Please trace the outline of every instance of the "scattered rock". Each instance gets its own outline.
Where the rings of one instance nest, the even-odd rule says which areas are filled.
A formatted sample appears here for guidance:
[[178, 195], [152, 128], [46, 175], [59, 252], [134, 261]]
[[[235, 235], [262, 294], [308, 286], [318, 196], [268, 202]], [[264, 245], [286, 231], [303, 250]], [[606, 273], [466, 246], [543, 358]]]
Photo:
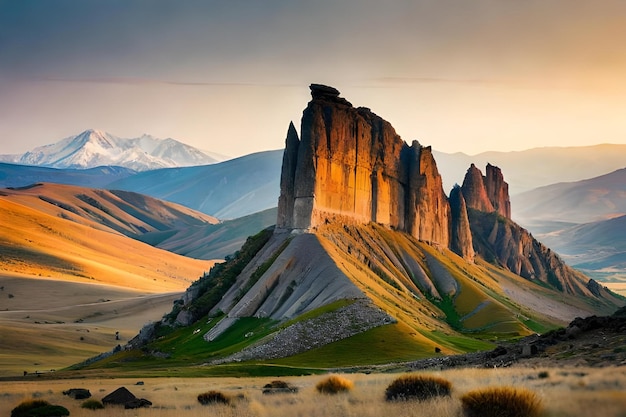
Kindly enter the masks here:
[[127, 409], [131, 409], [143, 407], [148, 407], [153, 404], [149, 401], [142, 398], [138, 398], [127, 389], [124, 387], [120, 387], [111, 393], [102, 398], [102, 403], [106, 405], [123, 405]]

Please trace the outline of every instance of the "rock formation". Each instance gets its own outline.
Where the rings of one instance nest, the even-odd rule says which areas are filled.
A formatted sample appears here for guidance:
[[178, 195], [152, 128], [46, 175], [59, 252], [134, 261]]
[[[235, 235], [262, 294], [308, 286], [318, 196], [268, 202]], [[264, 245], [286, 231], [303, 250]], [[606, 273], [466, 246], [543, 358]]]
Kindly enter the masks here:
[[492, 204], [495, 211], [500, 215], [508, 219], [511, 219], [511, 211], [508, 187], [508, 183], [505, 182], [501, 170], [497, 167], [487, 163], [486, 170], [486, 174], [484, 178], [486, 191], [490, 201]]
[[449, 200], [451, 211], [451, 228], [452, 236], [456, 236], [451, 242], [450, 249], [469, 261], [473, 261], [475, 253], [473, 247], [473, 242], [467, 210], [466, 203], [461, 188], [457, 185], [451, 190]]
[[312, 99], [303, 113], [301, 128], [302, 139], [298, 139], [292, 124], [289, 128], [283, 162], [277, 224], [279, 229], [312, 229], [327, 222], [360, 223], [375, 222], [410, 234], [418, 239], [447, 246], [453, 238], [450, 229], [450, 208], [430, 147], [423, 147], [415, 140], [410, 146], [400, 138], [390, 124], [366, 108], [355, 108], [332, 87], [311, 84]]
[[462, 191], [467, 207], [483, 212], [496, 212], [503, 217], [511, 219], [511, 212], [508, 185], [504, 180], [503, 174], [499, 168], [490, 164], [487, 164], [485, 177], [481, 171], [472, 163], [467, 172], [463, 182]]

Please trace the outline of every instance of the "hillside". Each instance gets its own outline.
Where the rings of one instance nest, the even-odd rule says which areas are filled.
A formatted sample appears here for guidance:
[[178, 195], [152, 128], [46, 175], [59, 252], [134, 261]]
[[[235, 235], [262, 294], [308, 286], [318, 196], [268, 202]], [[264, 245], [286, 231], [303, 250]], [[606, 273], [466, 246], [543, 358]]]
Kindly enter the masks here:
[[212, 165], [182, 168], [162, 169], [139, 173], [133, 176], [109, 184], [107, 188], [131, 191], [180, 204], [221, 219], [234, 219], [271, 208], [276, 207], [278, 196], [282, 151], [266, 151]]
[[541, 239], [560, 253], [567, 263], [622, 294], [626, 294], [626, 233], [626, 215], [606, 220], [576, 225], [541, 235]]
[[[125, 236], [90, 219], [81, 217], [72, 211], [39, 199], [37, 189], [55, 188], [59, 201], [62, 196], [66, 203], [71, 201], [64, 186], [46, 184], [23, 191], [3, 190], [0, 199], [0, 313], [0, 332], [3, 336], [0, 346], [0, 374], [20, 374], [25, 370], [31, 372], [64, 367], [125, 342], [147, 322], [160, 319], [189, 284], [211, 268], [214, 262], [191, 259], [156, 248]], [[120, 228], [126, 220], [130, 226], [140, 221], [111, 204], [109, 214], [116, 217]], [[93, 207], [81, 200], [76, 200], [77, 207]], [[119, 341], [114, 335], [119, 332]]]
[[[584, 316], [601, 311], [612, 312], [619, 300], [609, 297], [605, 299], [585, 299], [536, 284], [479, 259], [472, 265], [446, 249], [419, 242], [406, 234], [372, 224], [364, 226], [325, 225], [314, 234], [291, 234], [267, 231], [250, 239], [236, 258], [214, 270], [187, 290], [184, 304], [178, 304], [162, 323], [145, 328], [123, 351], [85, 368], [118, 366], [129, 369], [124, 363], [132, 360], [131, 368], [155, 373], [162, 367], [244, 362], [243, 367], [254, 363], [296, 366], [334, 367], [413, 360], [433, 356], [436, 348], [444, 354], [490, 349], [493, 340], [505, 340], [539, 332], [564, 324], [576, 316]], [[168, 357], [166, 362], [155, 361], [154, 357]], [[168, 335], [156, 341], [153, 334]]]
[[145, 234], [137, 239], [166, 250], [186, 256], [198, 259], [223, 259], [234, 254], [244, 243], [247, 237], [275, 224], [277, 211], [275, 207], [263, 211], [235, 219], [222, 221], [216, 224], [208, 224], [200, 227], [186, 228], [173, 232], [153, 233]]
[[27, 187], [0, 190], [0, 198], [20, 204], [40, 212], [105, 231], [114, 231], [135, 238], [155, 233], [182, 230], [218, 223], [217, 219], [176, 204], [162, 201], [135, 193], [115, 190], [111, 191], [66, 185], [43, 183], [38, 183]]
[[513, 197], [513, 203], [522, 207], [515, 211], [514, 217], [521, 223], [532, 229], [536, 227], [536, 233], [555, 230], [555, 226], [550, 225], [560, 222], [567, 223], [586, 223], [620, 216], [626, 214], [626, 167], [600, 176], [579, 181], [553, 184], [526, 192]]
[[34, 166], [30, 166], [7, 163], [0, 163], [0, 188], [15, 187], [22, 187], [37, 183], [46, 182], [96, 188], [103, 188], [110, 183], [134, 175], [136, 171], [126, 168], [111, 166], [106, 166], [87, 169], [60, 169]]
[[621, 169], [605, 175], [576, 182], [554, 184], [529, 191], [513, 197], [516, 207], [523, 207], [515, 211], [516, 219], [562, 256], [566, 262], [590, 276], [622, 292], [626, 290], [626, 265], [624, 255], [626, 251], [626, 243], [624, 239], [626, 206], [626, 169]]

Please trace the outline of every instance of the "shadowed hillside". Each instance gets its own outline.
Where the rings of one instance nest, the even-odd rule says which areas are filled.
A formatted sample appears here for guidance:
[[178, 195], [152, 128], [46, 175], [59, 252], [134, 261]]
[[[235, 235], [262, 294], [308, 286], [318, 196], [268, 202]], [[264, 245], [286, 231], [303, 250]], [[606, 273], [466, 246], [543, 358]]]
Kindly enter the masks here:
[[280, 161], [282, 157], [282, 150], [257, 153], [212, 165], [181, 168], [163, 169], [143, 172], [128, 178], [109, 184], [107, 188], [127, 190], [178, 203], [221, 219], [233, 219], [274, 207], [276, 207], [280, 175]]

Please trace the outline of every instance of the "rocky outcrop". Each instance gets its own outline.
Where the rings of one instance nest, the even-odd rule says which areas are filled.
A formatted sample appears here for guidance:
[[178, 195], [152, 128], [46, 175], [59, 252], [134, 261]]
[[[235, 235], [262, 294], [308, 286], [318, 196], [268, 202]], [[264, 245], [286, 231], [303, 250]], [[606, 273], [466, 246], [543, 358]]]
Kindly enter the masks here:
[[489, 199], [492, 204], [495, 211], [500, 215], [508, 219], [511, 219], [511, 211], [508, 184], [504, 180], [503, 174], [499, 168], [490, 164], [487, 164], [486, 169], [486, 174], [484, 178], [485, 186]]
[[591, 297], [595, 294], [587, 287], [588, 278], [581, 273], [569, 267], [560, 259], [558, 255], [535, 239], [529, 232], [512, 221], [499, 216], [496, 212], [488, 213], [472, 210], [468, 211], [474, 246], [476, 253], [489, 262], [499, 264], [514, 273], [527, 279], [556, 289], [564, 293]]
[[494, 211], [494, 208], [488, 196], [485, 186], [484, 178], [481, 171], [472, 163], [464, 178], [461, 190], [467, 207], [477, 210], [490, 213]]
[[462, 192], [468, 208], [488, 213], [495, 212], [504, 217], [510, 219], [511, 215], [510, 201], [508, 189], [508, 185], [504, 180], [503, 174], [499, 168], [490, 164], [486, 165], [486, 174], [484, 177], [481, 171], [472, 163], [465, 176], [462, 187]]
[[467, 260], [473, 263], [475, 252], [474, 254], [473, 243], [466, 204], [461, 188], [457, 185], [451, 190], [449, 200], [451, 212], [451, 236], [450, 249]]
[[409, 233], [418, 239], [448, 246], [450, 239], [450, 209], [430, 147], [423, 147], [415, 140], [410, 147], [396, 133], [390, 124], [366, 108], [356, 108], [339, 96], [339, 92], [331, 87], [311, 84], [312, 99], [303, 113], [300, 141], [291, 126], [288, 133], [282, 172], [277, 225], [279, 229], [312, 229], [327, 222], [359, 223], [376, 222]]

